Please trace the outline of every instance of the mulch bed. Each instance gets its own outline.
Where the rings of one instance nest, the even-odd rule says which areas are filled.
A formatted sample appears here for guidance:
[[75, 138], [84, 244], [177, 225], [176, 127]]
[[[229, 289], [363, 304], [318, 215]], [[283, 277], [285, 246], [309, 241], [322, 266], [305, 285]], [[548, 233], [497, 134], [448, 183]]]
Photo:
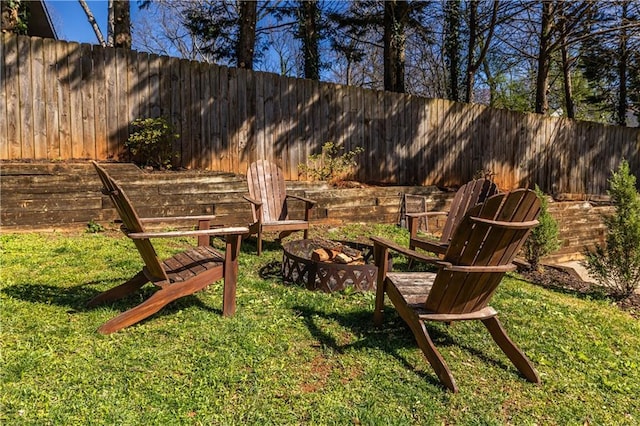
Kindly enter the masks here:
[[607, 298], [611, 300], [613, 304], [622, 310], [627, 312], [634, 318], [640, 319], [640, 294], [636, 293], [625, 299], [619, 300], [607, 294], [606, 289], [588, 282], [583, 281], [575, 276], [563, 270], [555, 268], [551, 266], [544, 266], [543, 271], [523, 270], [519, 271], [520, 275], [528, 281], [549, 289], [586, 296], [592, 296], [596, 298]]

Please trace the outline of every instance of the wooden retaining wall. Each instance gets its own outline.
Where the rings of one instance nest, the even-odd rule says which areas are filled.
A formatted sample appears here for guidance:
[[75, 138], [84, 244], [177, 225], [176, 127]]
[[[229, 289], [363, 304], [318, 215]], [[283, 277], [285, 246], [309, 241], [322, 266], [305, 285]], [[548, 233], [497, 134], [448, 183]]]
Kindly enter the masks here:
[[[0, 223], [3, 233], [48, 230], [83, 229], [91, 220], [107, 225], [118, 217], [108, 198], [99, 192], [101, 185], [90, 163], [49, 163], [35, 162], [31, 163], [3, 163], [0, 167], [0, 190], [2, 201], [0, 208]], [[197, 171], [165, 172], [145, 172], [130, 163], [108, 163], [104, 166], [121, 184], [143, 217], [215, 214], [220, 225], [247, 225], [251, 220], [249, 204], [241, 197], [247, 193], [246, 178], [234, 174]], [[356, 223], [400, 223], [404, 194], [414, 195], [413, 200], [423, 200], [428, 210], [446, 211], [454, 193], [441, 191], [435, 187], [398, 186], [333, 189], [322, 183], [286, 182], [291, 192], [319, 201], [317, 207], [313, 209], [312, 223], [318, 225]], [[611, 213], [612, 207], [587, 201], [550, 202], [550, 212], [559, 221], [562, 246], [550, 259], [563, 261], [581, 258], [583, 249], [603, 240], [605, 233], [602, 216]], [[302, 217], [301, 206], [292, 208], [292, 217]], [[430, 224], [430, 231], [438, 232], [442, 222]], [[409, 211], [417, 211], [417, 205], [409, 203]]]

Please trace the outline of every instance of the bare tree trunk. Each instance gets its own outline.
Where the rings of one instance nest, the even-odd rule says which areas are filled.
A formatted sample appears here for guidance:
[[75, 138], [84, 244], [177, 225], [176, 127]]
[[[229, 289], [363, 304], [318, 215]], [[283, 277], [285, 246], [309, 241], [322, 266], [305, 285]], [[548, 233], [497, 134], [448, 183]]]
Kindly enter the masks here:
[[132, 40], [131, 35], [130, 8], [130, 0], [118, 0], [113, 3], [114, 27], [114, 35], [113, 46], [127, 49], [131, 49]]
[[404, 75], [405, 71], [405, 28], [408, 17], [408, 5], [406, 0], [391, 0], [385, 2], [384, 19], [384, 89], [390, 91], [404, 93], [405, 89]]
[[542, 19], [539, 46], [537, 78], [536, 85], [536, 91], [535, 112], [541, 114], [546, 114], [549, 110], [547, 93], [549, 84], [550, 52], [552, 25], [552, 5], [550, 0], [542, 0]]
[[445, 41], [445, 57], [447, 58], [449, 75], [449, 84], [448, 91], [450, 100], [459, 101], [460, 99], [458, 87], [459, 73], [460, 47], [459, 31], [460, 25], [460, 0], [453, 0], [446, 2], [445, 7], [446, 32]]
[[465, 84], [465, 100], [468, 104], [473, 101], [473, 95], [474, 73], [472, 72], [474, 51], [476, 43], [477, 33], [477, 21], [478, 1], [471, 1], [469, 5], [470, 9], [469, 18], [469, 31], [468, 48]]
[[105, 47], [106, 43], [103, 36], [101, 31], [91, 11], [85, 0], [78, 0], [88, 19], [88, 20], [92, 27], [101, 46]]
[[622, 4], [622, 18], [619, 43], [618, 52], [619, 59], [618, 66], [618, 71], [619, 85], [620, 89], [618, 94], [617, 111], [617, 125], [626, 126], [626, 118], [628, 105], [627, 102], [627, 77], [629, 54], [627, 43], [628, 43], [628, 34], [625, 25], [628, 24], [628, 9], [629, 3], [625, 0]]
[[114, 47], [114, 36], [115, 32], [114, 23], [114, 0], [108, 0], [107, 28], [107, 46]]
[[469, 32], [468, 56], [467, 60], [466, 81], [466, 96], [465, 101], [469, 103], [473, 102], [474, 96], [473, 90], [474, 84], [475, 74], [482, 64], [486, 55], [492, 39], [496, 24], [499, 5], [499, 0], [494, 0], [493, 5], [491, 21], [488, 28], [488, 33], [478, 58], [474, 61], [474, 52], [478, 37], [477, 30], [478, 2], [474, 1], [470, 2]]
[[560, 17], [559, 30], [562, 38], [562, 42], [560, 46], [562, 60], [563, 82], [564, 87], [565, 103], [566, 114], [568, 118], [575, 119], [575, 110], [573, 100], [572, 88], [571, 71], [570, 69], [571, 65], [571, 61], [569, 57], [567, 42], [566, 21], [567, 17], [565, 15], [564, 5], [560, 2], [559, 6], [560, 10], [559, 19]]
[[257, 1], [243, 0], [240, 3], [239, 36], [236, 48], [236, 52], [237, 66], [240, 68], [253, 69], [253, 62], [255, 46], [257, 14]]
[[319, 37], [317, 29], [317, 21], [319, 13], [318, 0], [303, 0], [300, 5], [301, 9], [300, 28], [304, 61], [304, 77], [310, 79], [319, 80], [320, 64], [318, 49]]
[[565, 100], [565, 105], [567, 117], [573, 119], [575, 118], [575, 109], [573, 100], [572, 85], [571, 73], [570, 69], [571, 63], [568, 53], [566, 45], [561, 46], [562, 61], [563, 77]]

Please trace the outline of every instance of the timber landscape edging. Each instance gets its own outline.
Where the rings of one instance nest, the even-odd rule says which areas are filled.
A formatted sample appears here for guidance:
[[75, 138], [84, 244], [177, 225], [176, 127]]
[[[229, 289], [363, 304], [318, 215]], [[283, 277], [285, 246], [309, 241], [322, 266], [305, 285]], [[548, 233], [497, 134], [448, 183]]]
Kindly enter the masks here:
[[[118, 217], [108, 198], [100, 193], [100, 183], [90, 162], [5, 162], [0, 165], [0, 223], [3, 233], [12, 232], [77, 229], [86, 227], [89, 222], [110, 223]], [[247, 191], [246, 177], [228, 173], [193, 170], [154, 172], [145, 171], [130, 163], [103, 163], [105, 167], [122, 185], [142, 217], [178, 216], [210, 214], [216, 215], [216, 222], [228, 226], [246, 226], [251, 220], [250, 206], [242, 197]], [[318, 204], [313, 210], [312, 225], [338, 225], [352, 223], [399, 223], [402, 209], [403, 195], [409, 194], [422, 197], [428, 210], [445, 211], [455, 193], [432, 186], [365, 186], [353, 188], [334, 188], [323, 182], [297, 182], [287, 181], [287, 188], [292, 193], [317, 200]], [[561, 247], [549, 260], [562, 261], [581, 259], [584, 248], [603, 242], [606, 230], [601, 217], [612, 212], [612, 207], [606, 203], [589, 201], [550, 201], [549, 211], [559, 224]], [[290, 216], [301, 215], [301, 211], [294, 205]], [[430, 230], [437, 232], [442, 222], [431, 225]]]

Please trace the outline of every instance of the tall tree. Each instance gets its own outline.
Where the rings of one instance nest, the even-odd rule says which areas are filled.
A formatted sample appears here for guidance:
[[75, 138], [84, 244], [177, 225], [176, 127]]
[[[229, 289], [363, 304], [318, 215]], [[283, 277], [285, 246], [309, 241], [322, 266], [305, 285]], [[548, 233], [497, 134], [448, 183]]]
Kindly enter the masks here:
[[[499, 5], [499, 0], [493, 0], [492, 5], [490, 19], [484, 28], [481, 24], [478, 11], [479, 1], [471, 1], [469, 5], [470, 10], [469, 15], [469, 30], [467, 56], [467, 61], [465, 77], [465, 100], [468, 104], [473, 101], [473, 91], [475, 74], [482, 64], [490, 46], [495, 28], [497, 24]], [[479, 52], [476, 56], [476, 51], [479, 47]]]
[[114, 5], [108, 9], [113, 12], [113, 18], [108, 20], [113, 23], [113, 27], [110, 28], [113, 41], [112, 47], [119, 47], [127, 49], [131, 49], [132, 42], [131, 31], [130, 4], [129, 0], [110, 0], [108, 1]]
[[253, 65], [255, 49], [257, 16], [257, 2], [254, 0], [241, 0], [239, 3], [239, 21], [238, 40], [236, 46], [236, 63], [239, 68], [253, 69]]
[[184, 23], [186, 27], [202, 46], [203, 53], [212, 56], [215, 60], [232, 64], [253, 70], [254, 62], [259, 53], [258, 42], [260, 30], [258, 25], [264, 12], [270, 5], [266, 3], [247, 0], [236, 1], [228, 0], [206, 0], [201, 2], [194, 3], [184, 10]]
[[320, 31], [318, 27], [318, 21], [320, 14], [319, 4], [317, 0], [302, 0], [298, 2], [299, 6], [299, 25], [298, 38], [301, 40], [302, 46], [304, 66], [304, 77], [308, 79], [319, 80], [321, 67], [319, 53]]
[[572, 44], [576, 38], [583, 36], [586, 28], [585, 20], [596, 6], [596, 2], [586, 1], [564, 2], [564, 0], [541, 0], [541, 19], [538, 56], [537, 58], [538, 66], [536, 85], [536, 91], [535, 112], [541, 114], [547, 114], [549, 109], [548, 95], [549, 83], [549, 74], [553, 55], [563, 47]]
[[445, 9], [445, 41], [444, 45], [445, 59], [448, 68], [449, 80], [448, 91], [449, 95], [449, 99], [456, 101], [460, 101], [459, 86], [460, 60], [462, 51], [461, 44], [460, 30], [462, 18], [461, 5], [461, 0], [452, 0], [446, 2]]
[[399, 92], [405, 92], [405, 46], [406, 36], [405, 31], [408, 21], [409, 6], [406, 0], [387, 0], [384, 5], [384, 34], [383, 38], [384, 42], [384, 89], [388, 91]]
[[543, 0], [541, 3], [542, 8], [541, 19], [541, 26], [538, 49], [539, 53], [537, 59], [538, 66], [536, 84], [535, 112], [541, 114], [546, 114], [548, 110], [548, 101], [547, 92], [549, 84], [549, 73], [551, 58], [552, 26], [552, 0]]
[[603, 113], [614, 118], [613, 122], [620, 125], [627, 125], [628, 113], [635, 112], [636, 116], [640, 116], [640, 96], [638, 76], [640, 67], [640, 3], [629, 0], [619, 0], [605, 4], [601, 7], [598, 15], [590, 27], [589, 37], [584, 38], [580, 54], [580, 66], [594, 91], [590, 100], [592, 104], [603, 104]]
[[[405, 84], [406, 38], [408, 32], [413, 32], [425, 38], [428, 32], [422, 24], [423, 18], [422, 13], [428, 3], [420, 1], [397, 0], [382, 2], [373, 0], [352, 3], [349, 8], [331, 13], [330, 17], [337, 25], [331, 41], [338, 50], [349, 54], [351, 58], [360, 58], [365, 59], [364, 51], [372, 46], [381, 52], [383, 59], [382, 63], [383, 89], [395, 91], [405, 91]], [[378, 43], [381, 38], [383, 42], [382, 46]], [[374, 62], [371, 57], [367, 57], [369, 61]]]
[[[323, 37], [324, 25], [322, 21], [322, 11], [318, 0], [293, 0], [295, 1], [274, 2], [274, 6], [272, 12], [276, 22], [272, 27], [274, 29], [281, 29], [288, 33], [293, 35], [293, 38], [299, 42], [301, 68], [300, 73], [303, 77], [308, 79], [319, 80], [322, 66], [320, 55], [320, 41]], [[273, 48], [280, 51], [282, 46], [273, 46]]]

